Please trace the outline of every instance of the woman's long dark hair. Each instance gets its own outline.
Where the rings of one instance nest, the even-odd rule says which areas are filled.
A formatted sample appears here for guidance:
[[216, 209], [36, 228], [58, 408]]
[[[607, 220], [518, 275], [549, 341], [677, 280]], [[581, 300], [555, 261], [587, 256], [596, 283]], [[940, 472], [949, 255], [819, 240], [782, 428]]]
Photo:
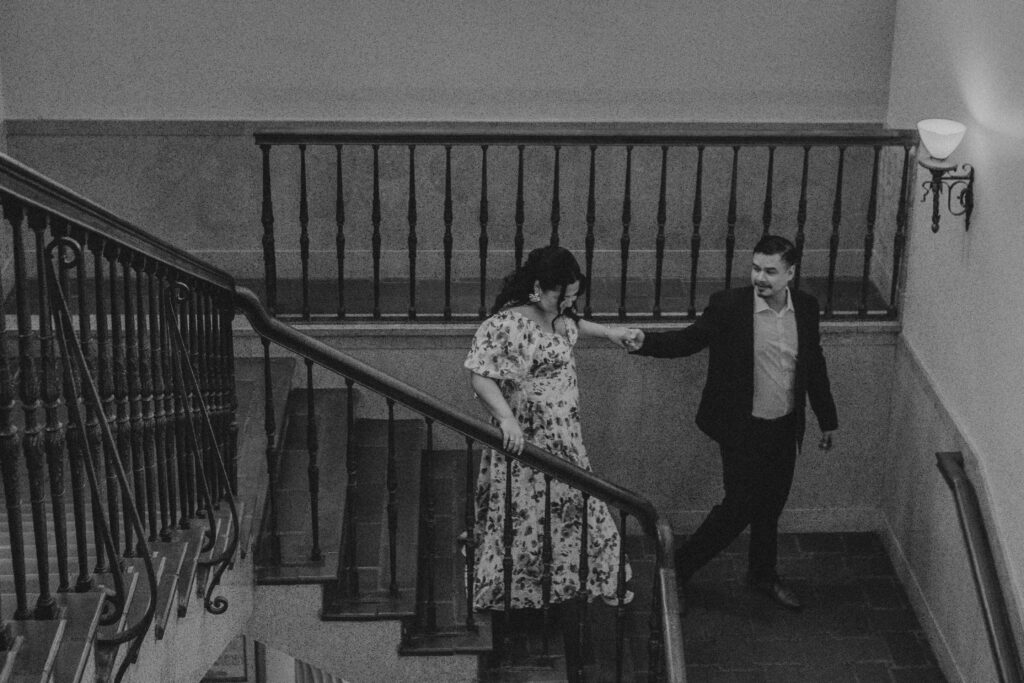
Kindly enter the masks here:
[[[502, 290], [498, 295], [491, 310], [492, 315], [504, 308], [532, 303], [528, 297], [534, 292], [534, 283], [538, 282], [542, 290], [560, 290], [559, 305], [564, 299], [567, 287], [575, 282], [579, 282], [578, 296], [583, 294], [587, 283], [577, 261], [569, 250], [556, 246], [545, 246], [530, 251], [525, 263], [504, 279]], [[573, 309], [568, 309], [565, 314], [577, 321], [578, 316]]]

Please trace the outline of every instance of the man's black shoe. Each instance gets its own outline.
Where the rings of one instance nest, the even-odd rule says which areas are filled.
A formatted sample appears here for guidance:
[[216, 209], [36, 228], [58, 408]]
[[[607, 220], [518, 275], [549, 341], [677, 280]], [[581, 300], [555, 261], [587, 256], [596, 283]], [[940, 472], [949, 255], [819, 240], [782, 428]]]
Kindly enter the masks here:
[[789, 587], [784, 584], [778, 579], [754, 579], [748, 578], [747, 583], [748, 587], [755, 591], [764, 593], [776, 603], [790, 610], [799, 611], [802, 609], [802, 604], [794, 591]]

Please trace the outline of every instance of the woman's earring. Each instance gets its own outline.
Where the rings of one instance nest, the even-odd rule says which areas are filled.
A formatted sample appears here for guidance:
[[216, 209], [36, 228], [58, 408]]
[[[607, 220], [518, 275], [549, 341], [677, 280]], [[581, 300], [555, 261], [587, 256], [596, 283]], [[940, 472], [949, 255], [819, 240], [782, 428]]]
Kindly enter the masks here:
[[537, 292], [534, 292], [529, 295], [529, 301], [533, 303], [537, 303], [539, 302], [541, 297], [540, 296]]

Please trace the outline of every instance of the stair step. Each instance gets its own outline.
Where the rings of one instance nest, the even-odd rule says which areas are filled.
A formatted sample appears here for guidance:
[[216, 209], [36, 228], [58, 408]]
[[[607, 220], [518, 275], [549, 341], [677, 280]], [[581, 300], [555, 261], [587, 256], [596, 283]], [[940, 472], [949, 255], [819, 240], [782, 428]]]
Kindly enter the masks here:
[[196, 580], [198, 561], [205, 538], [206, 524], [193, 523], [189, 529], [179, 531], [179, 538], [187, 542], [187, 546], [179, 570], [177, 584], [177, 616], [181, 618], [186, 616], [191, 597], [191, 592]]
[[387, 592], [377, 592], [361, 595], [357, 598], [349, 598], [339, 595], [336, 581], [324, 586], [320, 618], [325, 621], [354, 621], [407, 619], [415, 616], [415, 595], [410, 591], [401, 592], [398, 597], [393, 597]]
[[170, 541], [159, 541], [150, 543], [150, 548], [161, 554], [165, 559], [165, 569], [158, 584], [158, 596], [155, 609], [154, 632], [157, 640], [162, 639], [177, 601], [177, 589], [182, 568], [188, 551], [189, 543], [188, 539], [177, 539]]
[[11, 636], [22, 641], [11, 667], [9, 682], [14, 683], [23, 683], [43, 681], [50, 681], [57, 655], [67, 624], [63, 618], [49, 620], [12, 620], [8, 622]]
[[67, 625], [54, 665], [54, 679], [61, 682], [76, 683], [93, 680], [91, 673], [95, 669], [94, 654], [94, 642], [105, 600], [104, 590], [93, 589], [83, 593], [67, 593], [58, 595], [58, 602], [64, 609], [64, 615]]
[[320, 560], [313, 559], [312, 519], [308, 472], [309, 454], [305, 447], [307, 396], [304, 389], [291, 391], [288, 401], [285, 442], [290, 444], [279, 453], [277, 501], [279, 507], [277, 521], [280, 564], [269, 564], [261, 557], [256, 570], [257, 584], [276, 585], [325, 583], [336, 580], [338, 568], [338, 540], [340, 536], [346, 486], [346, 446], [349, 441], [345, 416], [347, 409], [347, 392], [342, 389], [317, 389], [314, 393], [314, 407], [317, 417], [319, 492], [318, 512]]

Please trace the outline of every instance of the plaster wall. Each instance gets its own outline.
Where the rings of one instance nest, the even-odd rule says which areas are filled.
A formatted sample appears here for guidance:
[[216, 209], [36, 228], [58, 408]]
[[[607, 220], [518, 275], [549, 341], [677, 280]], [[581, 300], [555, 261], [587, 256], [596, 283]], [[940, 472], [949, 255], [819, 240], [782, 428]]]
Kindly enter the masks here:
[[[931, 405], [930, 412], [948, 416], [943, 429], [930, 430], [913, 419], [894, 419], [890, 453], [899, 474], [911, 443], [918, 454], [963, 448], [975, 486], [983, 490], [989, 531], [1003, 570], [1003, 587], [1018, 615], [1024, 591], [1024, 498], [1019, 494], [1024, 480], [1024, 410], [1018, 396], [1024, 383], [1024, 301], [1014, 293], [1024, 248], [1024, 233], [1020, 225], [1020, 198], [1024, 192], [1024, 68], [1024, 48], [1016, 38], [1024, 21], [1024, 5], [1008, 0], [965, 6], [946, 3], [898, 2], [887, 124], [904, 128], [925, 117], [940, 116], [964, 121], [969, 131], [952, 160], [971, 163], [976, 170], [975, 210], [968, 233], [961, 218], [950, 216], [943, 205], [940, 233], [929, 232], [930, 211], [917, 211], [912, 225], [903, 319], [905, 340], [932, 394], [924, 400], [913, 386], [898, 384], [894, 404]], [[918, 530], [922, 524], [936, 530], [929, 537], [937, 545], [923, 554], [909, 553], [908, 568], [922, 587], [922, 597], [936, 616], [935, 627], [949, 641], [951, 655], [966, 680], [988, 680], [992, 677], [975, 673], [979, 649], [987, 655], [987, 646], [962, 640], [974, 624], [959, 611], [944, 608], [947, 603], [973, 597], [973, 582], [964, 567], [946, 564], [963, 543], [952, 513], [952, 500], [943, 495], [941, 512], [933, 495], [923, 501], [892, 490], [884, 508], [899, 544], [919, 548]], [[930, 486], [938, 494], [937, 474], [928, 471]], [[947, 548], [951, 553], [935, 556], [937, 564], [929, 561], [937, 548]], [[925, 426], [936, 422], [925, 412]]]
[[268, 0], [228, 3], [117, 0], [100, 4], [5, 2], [0, 30], [0, 59], [5, 64], [8, 116], [13, 119], [469, 120], [750, 121], [880, 121], [885, 114], [895, 1], [786, 0], [769, 4], [753, 0], [617, 3], [527, 1], [523, 2], [326, 2], [279, 3]]

